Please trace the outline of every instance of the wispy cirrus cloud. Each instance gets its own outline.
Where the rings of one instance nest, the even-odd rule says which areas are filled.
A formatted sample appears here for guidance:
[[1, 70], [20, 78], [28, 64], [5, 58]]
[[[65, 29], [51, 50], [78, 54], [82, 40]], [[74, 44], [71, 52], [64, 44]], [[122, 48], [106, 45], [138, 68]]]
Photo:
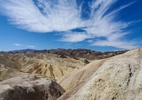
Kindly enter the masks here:
[[84, 32], [74, 32], [68, 31], [70, 32], [67, 32], [63, 34], [61, 35], [63, 35], [61, 39], [60, 40], [60, 41], [71, 42], [80, 42], [85, 40], [91, 38], [91, 36]]
[[0, 5], [3, 10], [3, 11], [10, 19], [11, 23], [16, 25], [21, 28], [25, 29], [29, 31], [39, 32], [43, 32], [60, 31], [65, 31], [76, 28], [81, 26], [82, 21], [80, 18], [81, 13], [79, 9], [80, 9], [77, 5], [75, 0], [69, 1], [71, 0], [57, 0], [59, 2], [55, 2], [57, 1], [55, 0], [37, 0], [36, 5], [35, 4], [33, 0], [8, 0], [4, 1], [0, 1]]
[[[127, 40], [126, 34], [127, 36], [130, 32], [125, 30], [131, 25], [131, 22], [125, 22], [121, 20], [116, 20], [117, 14], [119, 12], [123, 9], [133, 4], [133, 2], [126, 5], [124, 5], [119, 8], [112, 10], [114, 11], [107, 12], [110, 8], [117, 0], [93, 0], [90, 2], [88, 2], [88, 6], [89, 10], [88, 14], [89, 14], [87, 19], [82, 18], [83, 10], [83, 2], [79, 3], [75, 0], [37, 0], [35, 3], [34, 0], [2, 0], [4, 1], [0, 1], [0, 8], [2, 9], [3, 13], [9, 17], [11, 23], [15, 25], [20, 28], [30, 31], [43, 33], [55, 31], [60, 32], [64, 32], [60, 35], [63, 37], [59, 40], [66, 42], [81, 42], [86, 40], [89, 39], [92, 41], [87, 43], [90, 44], [94, 46], [110, 46], [118, 48], [129, 49], [134, 48], [137, 46], [135, 41], [128, 42], [131, 40]], [[83, 32], [75, 31], [75, 32], [70, 30], [77, 29], [77, 28], [83, 30]], [[102, 37], [106, 39], [104, 40], [99, 40], [96, 38], [102, 38]]]
[[12, 45], [24, 48], [28, 48], [30, 49], [37, 48], [35, 46], [31, 45], [25, 45], [17, 43], [16, 43]]
[[19, 47], [24, 45], [17, 43], [16, 43], [12, 45], [19, 46]]

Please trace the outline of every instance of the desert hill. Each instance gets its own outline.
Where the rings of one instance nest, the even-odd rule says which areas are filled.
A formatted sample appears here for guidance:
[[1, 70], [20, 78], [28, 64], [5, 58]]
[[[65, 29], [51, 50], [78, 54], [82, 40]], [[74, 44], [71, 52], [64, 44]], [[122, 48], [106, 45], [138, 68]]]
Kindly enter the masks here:
[[142, 48], [138, 49], [134, 49], [136, 50], [129, 51], [124, 54], [123, 54], [109, 58], [100, 60], [96, 60], [87, 65], [83, 68], [79, 70], [75, 71], [64, 77], [64, 78], [61, 82], [60, 80], [60, 85], [67, 91], [57, 100], [142, 100]]
[[70, 49], [61, 49], [43, 50], [35, 50], [28, 49], [24, 50], [19, 50], [7, 52], [0, 52], [0, 80], [2, 80], [10, 78], [15, 76], [24, 75], [27, 73], [38, 74], [38, 75], [47, 76], [59, 81], [61, 79], [67, 74], [75, 70], [79, 69], [83, 67], [87, 64], [93, 59], [93, 60], [96, 59], [107, 58], [116, 55], [126, 52], [126, 51], [107, 52], [98, 52], [85, 49], [78, 49], [74, 50]]

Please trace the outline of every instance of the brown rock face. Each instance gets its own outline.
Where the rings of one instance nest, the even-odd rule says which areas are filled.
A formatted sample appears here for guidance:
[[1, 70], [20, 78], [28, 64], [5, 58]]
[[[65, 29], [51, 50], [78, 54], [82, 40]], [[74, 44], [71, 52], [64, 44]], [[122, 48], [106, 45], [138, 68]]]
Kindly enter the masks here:
[[0, 100], [57, 100], [57, 98], [61, 96], [64, 92], [64, 89], [54, 81], [50, 79], [46, 78], [40, 78], [35, 76], [29, 75], [28, 75], [21, 77], [17, 77], [13, 78], [3, 81], [0, 82]]

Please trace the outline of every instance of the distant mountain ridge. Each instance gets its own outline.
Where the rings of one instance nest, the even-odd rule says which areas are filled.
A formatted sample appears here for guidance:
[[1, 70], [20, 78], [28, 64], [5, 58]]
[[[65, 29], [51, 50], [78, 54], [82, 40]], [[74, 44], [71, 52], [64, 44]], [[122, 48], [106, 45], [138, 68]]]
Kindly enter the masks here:
[[38, 53], [45, 52], [43, 53], [47, 52], [46, 53], [56, 54], [60, 56], [62, 58], [70, 57], [73, 58], [77, 59], [81, 58], [85, 58], [89, 60], [100, 59], [108, 58], [113, 56], [127, 52], [128, 50], [117, 51], [101, 52], [93, 50], [78, 48], [80, 49], [66, 49], [58, 48], [58, 49], [42, 50], [29, 49], [17, 50], [7, 52], [9, 53], [26, 53], [30, 52], [34, 53]]
[[39, 50], [31, 49], [23, 49], [21, 50], [16, 50], [8, 51], [8, 53], [21, 53], [32, 52], [37, 51]]

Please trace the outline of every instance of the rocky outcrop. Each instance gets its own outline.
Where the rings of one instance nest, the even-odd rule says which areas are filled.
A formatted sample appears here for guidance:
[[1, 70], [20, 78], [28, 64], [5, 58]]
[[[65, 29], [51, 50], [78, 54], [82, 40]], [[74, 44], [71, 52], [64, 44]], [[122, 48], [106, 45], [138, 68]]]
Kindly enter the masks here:
[[61, 86], [62, 86], [66, 89], [66, 93], [65, 93], [57, 100], [142, 100], [142, 48], [138, 49], [137, 49], [124, 53], [126, 54], [119, 55], [111, 58], [100, 60], [96, 60], [92, 62], [83, 68], [83, 69], [75, 71], [64, 77], [62, 81], [60, 81]]
[[0, 82], [0, 100], [57, 100], [57, 98], [61, 96], [64, 92], [64, 89], [54, 81], [48, 78], [43, 78], [32, 75], [25, 75], [27, 76], [20, 77], [16, 77], [3, 81]]

